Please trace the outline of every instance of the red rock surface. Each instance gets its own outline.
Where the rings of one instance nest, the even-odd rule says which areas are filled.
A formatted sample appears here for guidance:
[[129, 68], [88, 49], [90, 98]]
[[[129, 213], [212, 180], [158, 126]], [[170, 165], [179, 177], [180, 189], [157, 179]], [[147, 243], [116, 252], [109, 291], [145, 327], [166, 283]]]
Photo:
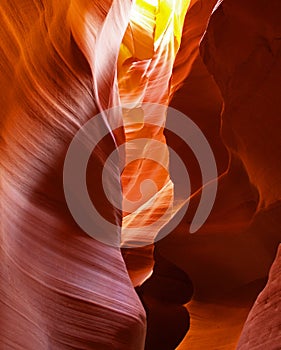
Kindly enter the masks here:
[[[280, 281], [280, 230], [281, 168], [280, 164], [281, 90], [280, 1], [246, 0], [137, 1], [35, 0], [2, 1], [0, 5], [0, 66], [1, 70], [0, 119], [0, 219], [0, 349], [11, 350], [79, 349], [214, 350], [281, 350]], [[143, 157], [136, 162], [128, 165], [120, 176], [121, 151], [118, 160], [110, 164], [110, 175], [105, 179], [120, 207], [125, 200], [135, 200], [133, 211], [117, 209], [104, 195], [102, 173], [106, 159], [122, 142], [126, 141], [125, 158], [134, 153], [134, 147], [128, 147], [129, 141], [148, 136], [174, 148], [188, 168], [191, 183], [192, 195], [188, 210], [180, 224], [166, 237], [155, 244], [133, 249], [113, 247], [86, 234], [75, 222], [68, 209], [63, 189], [63, 164], [69, 144], [75, 134], [88, 120], [101, 111], [119, 104], [126, 107], [116, 117], [123, 127], [111, 133], [112, 115], [103, 115], [101, 128], [109, 130], [108, 135], [97, 147], [90, 158], [87, 171], [87, 184], [91, 200], [108, 221], [115, 224], [113, 231], [105, 233], [125, 244], [135, 240], [125, 230], [134, 226], [138, 239], [151, 243], [166, 222], [160, 221], [150, 232], [144, 224], [156, 222], [173, 198], [173, 189], [183, 184], [172, 183], [174, 174], [142, 158], [150, 153], [149, 142], [140, 150]], [[140, 128], [140, 124], [154, 120], [152, 109], [145, 115], [138, 113], [142, 102], [154, 102], [172, 106], [184, 113], [196, 123], [207, 138], [216, 159], [218, 171], [218, 192], [211, 214], [197, 233], [190, 234], [189, 229], [202, 193], [202, 186], [210, 190], [214, 183], [202, 184], [200, 170], [192, 152], [176, 136], [161, 128]], [[139, 199], [141, 181], [147, 176], [157, 184], [156, 194], [149, 192]], [[92, 225], [98, 233], [103, 229], [97, 221]], [[168, 154], [166, 149], [161, 156], [168, 166]], [[164, 126], [165, 113], [157, 116]], [[150, 200], [155, 196], [157, 200], [152, 206]]]
[[[0, 6], [1, 26], [1, 194], [0, 308], [1, 312], [0, 348], [9, 350], [60, 349], [143, 349], [146, 323], [144, 310], [133, 288], [119, 249], [99, 242], [88, 235], [75, 223], [68, 210], [63, 191], [63, 160], [70, 141], [77, 130], [103, 106], [111, 105], [116, 97], [112, 94], [115, 66], [130, 7], [130, 1], [115, 2], [112, 10], [111, 1], [104, 1], [102, 8], [98, 2], [76, 1], [3, 1]], [[121, 214], [104, 199], [100, 175], [105, 160], [112, 150], [113, 135], [94, 152], [88, 165], [89, 191], [94, 201], [116, 225], [115, 232], [109, 233], [117, 238], [120, 234]], [[121, 190], [118, 164], [111, 168], [112, 186]], [[102, 24], [117, 36], [109, 35], [107, 46], [100, 30]], [[107, 57], [106, 66], [98, 67], [96, 54]], [[104, 23], [107, 12], [109, 16], [117, 15], [118, 19], [112, 17], [110, 23]], [[99, 90], [92, 89], [98, 79]]]
[[281, 249], [279, 245], [279, 249], [275, 260], [270, 270], [268, 283], [257, 299], [246, 321], [238, 344], [237, 349], [279, 349], [281, 342], [281, 330], [280, 309], [281, 292], [280, 288], [281, 282], [280, 269]]
[[[259, 2], [235, 2], [225, 0], [212, 15], [201, 48], [201, 54], [221, 93], [223, 100], [222, 127], [222, 139], [229, 152], [230, 162], [226, 172], [220, 177], [217, 197], [212, 213], [204, 226], [194, 235], [187, 234], [200, 194], [192, 199], [190, 209], [183, 221], [172, 234], [156, 244], [158, 253], [189, 275], [195, 288], [193, 300], [187, 305], [191, 318], [191, 329], [178, 349], [235, 349], [244, 323], [255, 299], [264, 286], [271, 265], [275, 257], [280, 238], [280, 195], [278, 190], [280, 147], [280, 105], [279, 101], [280, 87], [277, 81], [280, 77], [280, 66], [279, 26], [275, 14], [280, 12], [280, 4], [275, 1], [272, 5]], [[212, 101], [211, 107], [218, 105], [219, 95], [214, 99], [213, 91], [205, 94], [209, 99], [199, 98], [184, 104], [182, 98], [177, 99], [177, 95], [184, 96], [185, 92], [197, 87], [197, 91], [203, 91], [207, 80], [198, 79], [204, 70], [196, 64], [185, 84], [175, 95], [174, 105], [179, 106], [205, 130], [215, 130], [216, 120], [215, 114], [207, 127], [206, 117], [201, 119], [193, 110], [203, 109], [204, 101]], [[280, 341], [277, 335], [271, 337], [271, 328], [280, 333], [280, 315], [276, 313], [272, 305], [272, 311], [268, 308], [268, 314], [272, 312], [272, 323], [268, 321], [270, 326], [259, 330], [256, 325], [261, 323], [256, 318], [255, 331], [249, 332], [253, 321], [247, 321], [239, 346], [245, 349], [259, 348], [263, 347], [265, 333], [268, 338], [267, 343], [268, 349], [280, 349]], [[223, 171], [225, 161], [223, 148], [216, 142], [218, 163]], [[266, 290], [277, 288], [272, 303], [276, 302], [281, 286], [277, 282], [272, 288], [270, 280]], [[262, 302], [253, 309], [254, 315], [263, 310]], [[207, 135], [210, 142], [219, 136], [214, 131]], [[209, 105], [204, 113], [212, 110]]]
[[[258, 236], [262, 224], [266, 233], [261, 241], [267, 251], [267, 255], [272, 257], [280, 240], [280, 191], [279, 187], [280, 169], [279, 161], [280, 157], [280, 141], [279, 132], [281, 124], [280, 114], [281, 110], [279, 97], [281, 91], [279, 81], [281, 74], [280, 56], [281, 52], [280, 39], [281, 26], [278, 15], [281, 10], [280, 2], [276, 1], [267, 2], [239, 1], [234, 2], [225, 0], [211, 18], [207, 34], [202, 45], [202, 52], [205, 62], [221, 90], [225, 103], [224, 112], [222, 116], [222, 135], [231, 152], [237, 155], [242, 160], [251, 182], [258, 189], [259, 199], [255, 217], [261, 217], [261, 225], [257, 227], [255, 235]], [[248, 317], [238, 344], [238, 349], [277, 349], [281, 348], [280, 285], [280, 249], [272, 267], [267, 285], [258, 298]], [[260, 259], [259, 264], [261, 267], [264, 262], [260, 255], [256, 252]], [[219, 28], [224, 27], [223, 33]], [[263, 218], [265, 212], [269, 213]]]

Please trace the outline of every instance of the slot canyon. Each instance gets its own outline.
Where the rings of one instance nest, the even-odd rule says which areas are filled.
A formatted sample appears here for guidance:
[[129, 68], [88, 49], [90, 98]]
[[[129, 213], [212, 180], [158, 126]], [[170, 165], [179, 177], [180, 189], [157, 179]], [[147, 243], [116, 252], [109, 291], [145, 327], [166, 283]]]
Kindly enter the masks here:
[[281, 350], [281, 56], [281, 1], [275, 0], [0, 0], [0, 72], [1, 76], [0, 115], [0, 350], [65, 350], [69, 349], [124, 350]]

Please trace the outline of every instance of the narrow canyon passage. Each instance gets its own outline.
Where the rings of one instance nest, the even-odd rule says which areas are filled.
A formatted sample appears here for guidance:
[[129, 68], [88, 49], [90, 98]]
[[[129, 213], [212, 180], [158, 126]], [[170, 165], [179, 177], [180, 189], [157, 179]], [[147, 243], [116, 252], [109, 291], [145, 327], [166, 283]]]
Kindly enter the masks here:
[[280, 178], [281, 78], [281, 3], [277, 0], [133, 0], [90, 1], [86, 0], [2, 0], [0, 6], [0, 65], [1, 69], [0, 128], [0, 349], [9, 350], [111, 349], [130, 350], [281, 350], [281, 306], [280, 248], [281, 234]]

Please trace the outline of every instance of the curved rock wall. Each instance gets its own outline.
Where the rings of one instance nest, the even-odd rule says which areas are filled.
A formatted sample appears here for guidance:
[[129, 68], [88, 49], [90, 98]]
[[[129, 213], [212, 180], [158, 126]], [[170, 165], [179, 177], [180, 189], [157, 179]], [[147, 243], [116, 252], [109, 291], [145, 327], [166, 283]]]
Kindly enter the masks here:
[[[115, 65], [123, 35], [127, 25], [131, 1], [112, 2], [62, 1], [25, 1], [3, 1], [0, 6], [1, 28], [1, 215], [0, 290], [1, 310], [0, 349], [142, 349], [144, 345], [146, 322], [143, 308], [131, 284], [120, 250], [102, 243], [85, 234], [72, 218], [66, 204], [63, 191], [63, 160], [70, 141], [78, 129], [90, 118], [106, 107], [115, 103], [116, 95], [114, 91]], [[120, 237], [121, 213], [106, 201], [102, 192], [101, 171], [105, 160], [114, 148], [115, 141], [113, 134], [96, 149], [88, 164], [89, 191], [92, 199], [115, 225], [114, 237]], [[111, 182], [113, 187], [118, 189], [121, 197], [121, 188], [118, 164], [111, 167]], [[101, 29], [101, 25], [115, 35], [109, 35], [106, 46]], [[103, 127], [107, 127], [108, 120], [103, 120]]]
[[[0, 7], [0, 65], [1, 69], [0, 122], [0, 197], [1, 201], [0, 252], [0, 347], [4, 349], [165, 349], [196, 350], [225, 349], [261, 349], [276, 350], [280, 348], [280, 247], [280, 182], [281, 168], [280, 127], [281, 27], [280, 20], [281, 6], [279, 0], [169, 1], [139, 0], [135, 1], [33, 0], [10, 1], [2, 0]], [[85, 234], [70, 215], [63, 192], [63, 164], [68, 147], [75, 133], [96, 114], [116, 105], [122, 105], [123, 110], [115, 114], [102, 114], [100, 128], [108, 131], [108, 136], [99, 143], [89, 160], [86, 177], [90, 199], [115, 229], [106, 233], [115, 241], [136, 242], [124, 229], [136, 226], [136, 237], [150, 244], [166, 221], [149, 232], [143, 225], [157, 220], [173, 198], [173, 176], [154, 164], [141, 160], [127, 166], [120, 176], [121, 151], [110, 165], [110, 175], [103, 178], [103, 168], [108, 156], [126, 141], [125, 159], [136, 151], [128, 141], [149, 136], [173, 147], [187, 166], [192, 183], [192, 195], [187, 213], [170, 235], [153, 245], [135, 249], [121, 249], [103, 243]], [[202, 184], [198, 165], [191, 153], [172, 133], [162, 131], [166, 114], [156, 115], [162, 124], [160, 128], [143, 128], [142, 123], [154, 120], [153, 111], [144, 116], [140, 112], [142, 102], [154, 102], [173, 106], [196, 122], [210, 143], [218, 168], [218, 192], [211, 215], [197, 233], [190, 234], [189, 229], [203, 189], [212, 189], [213, 183]], [[147, 177], [157, 182], [157, 200], [153, 206], [149, 201], [154, 195], [150, 193], [135, 202], [132, 212], [121, 210], [124, 198], [138, 199], [141, 181]], [[107, 199], [103, 190], [103, 180], [113, 190], [118, 209]], [[148, 142], [139, 153], [147, 156], [151, 150]], [[102, 228], [98, 221], [92, 224], [99, 234]], [[162, 154], [165, 165], [169, 162], [167, 150]], [[116, 119], [121, 127], [117, 130], [111, 130]], [[78, 195], [77, 204], [84, 211], [83, 202]]]

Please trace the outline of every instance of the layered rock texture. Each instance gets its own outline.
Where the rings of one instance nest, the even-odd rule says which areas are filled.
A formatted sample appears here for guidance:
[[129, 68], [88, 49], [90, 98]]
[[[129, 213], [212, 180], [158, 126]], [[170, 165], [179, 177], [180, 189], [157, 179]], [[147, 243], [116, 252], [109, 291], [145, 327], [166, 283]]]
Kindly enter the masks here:
[[[121, 0], [90, 1], [84, 0], [2, 0], [0, 6], [0, 66], [1, 70], [0, 127], [0, 349], [15, 350], [79, 349], [170, 350], [277, 350], [281, 349], [281, 279], [280, 275], [281, 209], [280, 167], [281, 89], [281, 3], [277, 0], [180, 0]], [[202, 167], [191, 147], [165, 125], [168, 106], [173, 107], [195, 123], [206, 137], [216, 163], [217, 175], [202, 183]], [[197, 232], [189, 233], [202, 197], [217, 190], [211, 214]], [[83, 147], [74, 156], [66, 177], [65, 162], [71, 142], [79, 130], [84, 130]], [[186, 177], [179, 178], [171, 161], [173, 149], [186, 167], [190, 181], [190, 196], [185, 197]], [[80, 165], [84, 158], [87, 169], [84, 176], [89, 199], [98, 214], [93, 215], [78, 188]], [[74, 198], [74, 210], [86, 220], [80, 223], [67, 201]], [[94, 119], [98, 121], [91, 133], [82, 128]], [[98, 141], [86, 160], [84, 155], [96, 137]], [[192, 136], [192, 130], [186, 129], [184, 133]]]
[[[67, 207], [63, 189], [63, 161], [71, 139], [83, 124], [101, 110], [115, 103], [115, 65], [123, 35], [126, 29], [131, 5], [129, 1], [115, 2], [77, 1], [1, 1], [1, 259], [1, 283], [0, 287], [1, 309], [0, 348], [6, 349], [141, 349], [144, 345], [146, 322], [144, 309], [132, 286], [119, 248], [104, 244], [88, 235], [76, 224]], [[92, 200], [109, 221], [114, 223], [115, 230], [107, 234], [119, 238], [122, 214], [107, 201], [102, 191], [101, 174], [105, 161], [115, 146], [115, 139], [122, 138], [122, 134], [109, 134], [108, 138], [97, 146], [88, 163], [87, 179], [89, 192]], [[112, 163], [109, 183], [121, 193], [119, 167], [117, 163]], [[107, 119], [101, 118], [100, 128], [109, 128]], [[93, 223], [94, 230], [101, 231], [99, 224]], [[84, 209], [78, 196], [78, 205]]]

